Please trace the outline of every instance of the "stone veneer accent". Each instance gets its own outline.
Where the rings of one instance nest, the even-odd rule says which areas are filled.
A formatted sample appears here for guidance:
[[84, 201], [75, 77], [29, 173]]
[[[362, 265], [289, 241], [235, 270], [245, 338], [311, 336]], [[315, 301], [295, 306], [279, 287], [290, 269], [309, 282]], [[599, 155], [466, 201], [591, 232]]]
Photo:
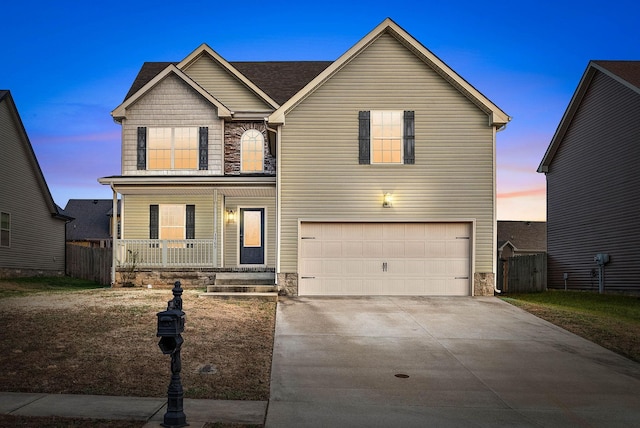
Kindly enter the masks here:
[[495, 275], [491, 272], [484, 273], [474, 273], [474, 296], [493, 296], [494, 294]]
[[240, 141], [244, 132], [250, 129], [255, 129], [261, 132], [264, 138], [264, 169], [263, 174], [270, 175], [275, 175], [276, 161], [269, 151], [266, 127], [263, 122], [233, 122], [225, 124], [224, 147], [224, 175], [240, 175], [241, 159], [241, 152]]
[[294, 273], [277, 273], [277, 281], [279, 292], [279, 294], [289, 296], [298, 296], [298, 274]]
[[[179, 271], [172, 269], [138, 269], [133, 284], [137, 287], [148, 287], [149, 284], [154, 288], [173, 287], [175, 281], [180, 281], [183, 288], [203, 288], [214, 283], [215, 276], [215, 272], [203, 271], [200, 269], [185, 269]], [[122, 287], [123, 283], [121, 279], [120, 272], [116, 272], [116, 282], [112, 287]]]

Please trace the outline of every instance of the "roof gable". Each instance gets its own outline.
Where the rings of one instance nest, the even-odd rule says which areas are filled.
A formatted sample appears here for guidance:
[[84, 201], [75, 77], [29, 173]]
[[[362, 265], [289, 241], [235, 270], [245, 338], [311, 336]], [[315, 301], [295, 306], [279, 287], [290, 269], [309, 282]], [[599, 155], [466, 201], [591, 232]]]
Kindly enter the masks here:
[[204, 98], [217, 108], [219, 117], [229, 117], [233, 114], [227, 107], [200, 86], [170, 62], [163, 70], [156, 74], [153, 78], [143, 85], [131, 95], [111, 113], [115, 120], [120, 120], [126, 117], [126, 109], [141, 98], [169, 75], [175, 75], [192, 88]]
[[549, 167], [577, 112], [596, 74], [601, 73], [618, 82], [636, 93], [640, 94], [640, 61], [590, 61], [578, 85], [543, 157], [538, 167], [537, 172], [542, 173], [548, 172]]
[[434, 70], [472, 102], [489, 115], [491, 125], [500, 128], [510, 121], [510, 117], [489, 100], [481, 93], [451, 69], [447, 65], [389, 18], [387, 18], [366, 36], [318, 75], [302, 89], [279, 108], [269, 117], [269, 122], [273, 124], [283, 124], [287, 113], [293, 109], [303, 100], [311, 94], [320, 86], [384, 34], [390, 34], [415, 55]]
[[[280, 105], [275, 101], [253, 82], [240, 72], [232, 65], [218, 54], [206, 44], [203, 44], [175, 66], [179, 69], [190, 75], [193, 69], [200, 63], [207, 60], [219, 66], [225, 72], [242, 86], [246, 88], [253, 96], [258, 98], [261, 104], [266, 104], [269, 110], [277, 108]], [[199, 84], [211, 92], [218, 88], [209, 88], [210, 83], [201, 78], [196, 78]]]
[[[51, 215], [54, 217], [65, 221], [69, 219], [55, 203], [49, 189], [32, 146], [25, 129], [10, 91], [6, 90], [0, 90], [0, 105], [5, 104], [9, 115], [8, 119], [15, 128], [16, 133], [18, 137], [18, 144], [22, 144], [26, 155], [28, 164], [31, 166], [32, 172], [31, 176], [35, 179], [38, 187]], [[4, 150], [9, 147], [3, 147]]]

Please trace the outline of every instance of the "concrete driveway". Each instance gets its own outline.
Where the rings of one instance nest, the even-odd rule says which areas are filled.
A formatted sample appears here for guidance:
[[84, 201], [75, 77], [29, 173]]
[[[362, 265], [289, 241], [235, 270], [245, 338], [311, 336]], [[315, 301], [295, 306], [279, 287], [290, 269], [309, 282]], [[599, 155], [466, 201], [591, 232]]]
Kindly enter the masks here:
[[617, 355], [493, 297], [420, 298], [402, 297], [372, 297], [368, 298], [284, 298], [278, 303], [275, 344], [271, 380], [271, 397], [267, 413], [267, 427], [622, 427], [640, 426], [640, 365]]

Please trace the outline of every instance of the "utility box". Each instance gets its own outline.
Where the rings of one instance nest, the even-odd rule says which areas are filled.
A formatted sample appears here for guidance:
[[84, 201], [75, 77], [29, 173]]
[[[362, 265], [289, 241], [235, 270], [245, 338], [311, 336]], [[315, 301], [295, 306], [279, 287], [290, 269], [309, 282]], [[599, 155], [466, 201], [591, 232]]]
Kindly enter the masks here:
[[598, 265], [603, 266], [608, 263], [609, 263], [610, 259], [609, 254], [603, 253], [599, 253], [594, 256], [594, 263], [595, 261]]

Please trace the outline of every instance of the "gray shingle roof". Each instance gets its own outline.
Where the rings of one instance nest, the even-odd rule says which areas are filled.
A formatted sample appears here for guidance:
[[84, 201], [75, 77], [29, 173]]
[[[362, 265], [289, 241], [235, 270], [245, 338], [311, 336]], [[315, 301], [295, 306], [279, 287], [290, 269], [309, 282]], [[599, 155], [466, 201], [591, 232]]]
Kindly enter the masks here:
[[520, 221], [497, 221], [497, 232], [498, 248], [508, 241], [515, 246], [517, 250], [524, 251], [533, 251], [546, 252], [547, 248], [547, 243], [546, 222]]
[[602, 60], [592, 61], [598, 65], [606, 69], [638, 88], [640, 88], [640, 61], [620, 61]]
[[[333, 61], [270, 61], [268, 62], [231, 62], [230, 64], [279, 104], [284, 103], [330, 65]], [[179, 64], [176, 62], [145, 62], [136, 77], [125, 98], [125, 101], [168, 66]]]
[[70, 199], [65, 207], [64, 212], [75, 219], [66, 225], [66, 241], [86, 241], [110, 239], [110, 217], [113, 201], [109, 199]]

